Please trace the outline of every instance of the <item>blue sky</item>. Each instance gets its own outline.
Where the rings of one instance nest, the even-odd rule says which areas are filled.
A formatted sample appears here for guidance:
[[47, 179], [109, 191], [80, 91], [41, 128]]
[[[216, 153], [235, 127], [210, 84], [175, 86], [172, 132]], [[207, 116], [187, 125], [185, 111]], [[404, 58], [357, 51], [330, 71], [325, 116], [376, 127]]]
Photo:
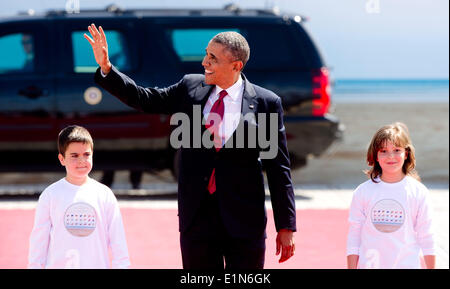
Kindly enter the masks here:
[[[306, 16], [310, 19], [304, 26], [316, 42], [334, 78], [339, 79], [349, 78], [416, 79], [449, 78], [449, 0], [277, 0], [251, 0], [249, 1], [239, 1], [241, 8], [262, 8], [276, 4], [281, 10]], [[182, 8], [187, 7], [200, 7], [217, 8], [233, 1], [209, 0], [193, 0], [189, 1], [173, 0], [154, 0], [150, 1], [138, 0], [79, 0], [81, 9], [105, 6], [114, 2], [125, 8], [148, 7]], [[50, 9], [64, 9], [68, 0], [15, 0], [15, 1], [0, 1], [0, 16], [10, 15], [31, 8], [38, 12]]]

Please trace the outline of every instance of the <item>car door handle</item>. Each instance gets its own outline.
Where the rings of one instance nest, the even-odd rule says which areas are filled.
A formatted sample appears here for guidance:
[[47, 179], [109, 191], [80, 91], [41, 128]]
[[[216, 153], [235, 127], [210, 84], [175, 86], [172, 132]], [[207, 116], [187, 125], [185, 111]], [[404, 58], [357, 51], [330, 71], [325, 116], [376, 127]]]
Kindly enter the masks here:
[[18, 94], [26, 97], [31, 99], [35, 99], [39, 97], [48, 95], [48, 90], [37, 87], [37, 86], [32, 85], [25, 88], [19, 89]]

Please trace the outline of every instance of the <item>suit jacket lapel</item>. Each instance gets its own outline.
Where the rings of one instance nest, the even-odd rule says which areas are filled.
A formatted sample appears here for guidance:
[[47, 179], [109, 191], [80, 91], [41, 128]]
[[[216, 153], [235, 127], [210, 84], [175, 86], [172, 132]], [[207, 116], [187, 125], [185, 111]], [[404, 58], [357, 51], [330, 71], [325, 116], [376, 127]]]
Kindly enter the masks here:
[[[215, 86], [213, 85], [208, 85], [203, 82], [202, 83], [202, 84], [196, 88], [193, 99], [193, 105], [201, 105], [200, 115], [201, 127], [201, 134], [202, 136], [206, 129], [207, 128], [203, 125], [204, 119], [203, 111], [210, 94]], [[199, 116], [191, 116], [194, 117], [194, 118]]]
[[241, 112], [241, 122], [243, 117], [244, 116], [248, 113], [256, 113], [257, 109], [257, 103], [255, 99], [256, 93], [252, 84], [246, 78], [243, 73], [242, 76], [244, 83], [244, 89], [242, 101]]
[[[255, 120], [256, 122], [257, 103], [255, 97], [256, 97], [256, 93], [253, 86], [247, 79], [244, 74], [241, 74], [243, 79], [244, 85], [244, 89], [242, 98], [241, 109], [240, 121], [239, 122], [238, 127], [244, 125], [245, 116], [250, 113], [255, 115]], [[227, 144], [230, 141], [234, 141], [236, 137], [236, 132], [237, 128], [236, 128], [232, 135], [224, 146], [224, 147], [228, 147]]]
[[213, 85], [208, 85], [203, 82], [202, 81], [202, 85], [197, 87], [194, 97], [194, 104], [201, 104], [201, 105], [202, 113], [204, 108], [204, 107], [208, 99], [209, 95], [214, 87]]

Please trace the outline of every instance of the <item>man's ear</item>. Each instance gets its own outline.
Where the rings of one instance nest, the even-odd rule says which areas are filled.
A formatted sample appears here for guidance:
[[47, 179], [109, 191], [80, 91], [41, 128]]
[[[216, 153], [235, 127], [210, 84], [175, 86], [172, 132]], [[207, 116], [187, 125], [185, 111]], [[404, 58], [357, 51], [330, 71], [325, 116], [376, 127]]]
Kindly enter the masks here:
[[243, 68], [243, 62], [241, 61], [236, 61], [235, 60], [233, 69], [236, 71], [241, 71]]
[[62, 154], [58, 154], [58, 158], [62, 166], [65, 166], [65, 160], [63, 155]]

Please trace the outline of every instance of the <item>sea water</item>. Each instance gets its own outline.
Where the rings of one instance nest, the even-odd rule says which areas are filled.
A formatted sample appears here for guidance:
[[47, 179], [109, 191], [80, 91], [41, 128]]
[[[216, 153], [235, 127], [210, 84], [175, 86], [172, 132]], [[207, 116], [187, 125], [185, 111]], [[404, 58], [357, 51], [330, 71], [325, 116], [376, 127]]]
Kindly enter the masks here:
[[332, 84], [332, 99], [334, 103], [363, 102], [395, 102], [436, 103], [449, 103], [449, 79], [416, 79], [394, 80], [388, 79], [384, 80], [376, 79], [366, 79], [362, 80], [348, 79], [337, 79]]

